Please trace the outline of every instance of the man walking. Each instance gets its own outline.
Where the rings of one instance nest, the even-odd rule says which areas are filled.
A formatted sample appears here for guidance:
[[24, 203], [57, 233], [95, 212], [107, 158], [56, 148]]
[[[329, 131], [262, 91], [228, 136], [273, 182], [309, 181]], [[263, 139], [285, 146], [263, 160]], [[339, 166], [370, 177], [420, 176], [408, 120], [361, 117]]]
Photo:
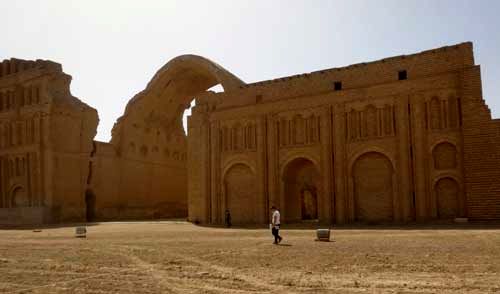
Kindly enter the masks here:
[[274, 206], [271, 207], [272, 213], [272, 218], [271, 222], [272, 228], [272, 235], [273, 235], [275, 239], [274, 244], [277, 244], [281, 242], [283, 237], [279, 236], [280, 222], [280, 213], [278, 209]]

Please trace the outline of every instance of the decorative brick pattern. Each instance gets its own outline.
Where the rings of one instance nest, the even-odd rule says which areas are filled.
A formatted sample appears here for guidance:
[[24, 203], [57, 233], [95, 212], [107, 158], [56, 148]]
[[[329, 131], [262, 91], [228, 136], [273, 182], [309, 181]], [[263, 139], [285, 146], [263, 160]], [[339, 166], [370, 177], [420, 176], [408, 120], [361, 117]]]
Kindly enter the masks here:
[[[268, 223], [270, 205], [280, 206], [284, 222], [318, 219], [321, 223], [380, 222], [406, 222], [467, 217], [476, 220], [500, 219], [500, 120], [493, 120], [482, 96], [480, 69], [474, 62], [472, 43], [464, 43], [417, 53], [304, 74], [247, 84], [214, 62], [199, 56], [187, 55], [174, 58], [159, 70], [145, 89], [130, 100], [122, 116], [116, 121], [110, 143], [92, 142], [97, 120], [96, 112], [69, 94], [69, 77], [63, 73], [59, 64], [48, 61], [5, 60], [0, 66], [0, 222], [21, 221], [22, 214], [31, 213], [25, 220], [41, 222], [45, 218], [51, 221], [91, 218], [106, 219], [187, 217], [193, 222], [222, 224], [226, 210], [230, 210], [234, 223]], [[188, 136], [183, 133], [181, 116], [194, 98], [197, 102], [188, 121]], [[217, 93], [206, 90], [220, 83], [225, 91]]]

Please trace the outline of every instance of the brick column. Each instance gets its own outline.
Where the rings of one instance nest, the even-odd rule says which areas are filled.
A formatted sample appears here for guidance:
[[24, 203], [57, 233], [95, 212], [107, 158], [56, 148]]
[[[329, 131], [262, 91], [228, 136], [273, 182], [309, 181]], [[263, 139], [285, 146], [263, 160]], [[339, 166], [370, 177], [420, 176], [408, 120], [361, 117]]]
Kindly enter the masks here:
[[209, 134], [210, 130], [207, 113], [205, 111], [205, 105], [198, 105], [193, 108], [191, 117], [189, 118], [188, 127], [189, 129], [188, 136], [188, 212], [190, 221], [197, 221], [205, 223], [210, 221], [211, 208], [210, 193], [210, 147]]
[[413, 155], [414, 184], [416, 219], [418, 221], [425, 221], [429, 216], [429, 201], [426, 186], [426, 178], [428, 174], [426, 169], [427, 159], [425, 127], [424, 123], [425, 121], [425, 117], [424, 112], [425, 110], [423, 102], [418, 99], [420, 97], [411, 97], [410, 103], [411, 115], [411, 122], [412, 144], [411, 148]]
[[279, 178], [280, 177], [278, 169], [278, 132], [276, 123], [276, 119], [272, 115], [268, 115], [267, 118], [267, 148], [268, 152], [267, 157], [268, 177], [268, 181], [269, 205], [276, 205], [280, 206], [279, 200], [279, 185], [281, 181]]
[[319, 214], [319, 219], [321, 223], [329, 224], [333, 222], [334, 213], [333, 210], [334, 209], [332, 183], [333, 185], [332, 166], [333, 161], [332, 154], [333, 156], [332, 147], [332, 132], [331, 121], [332, 115], [330, 106], [323, 108], [321, 113], [320, 128], [321, 150], [321, 159], [322, 181], [323, 185], [321, 193], [321, 203], [318, 198]]
[[334, 212], [336, 223], [342, 224], [349, 221], [348, 213], [347, 200], [348, 195], [347, 190], [347, 177], [349, 177], [346, 172], [347, 168], [347, 164], [345, 147], [346, 143], [345, 136], [346, 129], [345, 122], [345, 112], [344, 105], [336, 105], [333, 110], [333, 122], [332, 131], [334, 140], [333, 141], [334, 178], [335, 198]]
[[219, 123], [218, 121], [212, 121], [210, 124], [210, 143], [211, 177], [209, 182], [210, 186], [211, 204], [211, 216], [210, 223], [218, 224], [222, 223], [222, 218], [220, 207], [220, 156], [221, 152], [220, 148]]
[[398, 137], [399, 149], [398, 167], [399, 181], [399, 195], [394, 195], [394, 197], [401, 197], [399, 213], [402, 213], [401, 217], [395, 219], [399, 221], [408, 221], [412, 220], [414, 216], [413, 209], [413, 200], [411, 175], [410, 171], [411, 167], [410, 163], [411, 157], [409, 148], [410, 149], [408, 105], [408, 96], [397, 97], [397, 106], [395, 111], [397, 111], [396, 118], [397, 118], [396, 131]]
[[256, 139], [257, 147], [256, 145], [257, 163], [257, 173], [256, 177], [258, 181], [258, 195], [259, 203], [257, 203], [258, 207], [260, 206], [262, 208], [262, 212], [256, 222], [263, 223], [268, 223], [269, 205], [269, 193], [267, 185], [268, 181], [267, 168], [268, 170], [267, 161], [267, 155], [268, 151], [266, 141], [267, 143], [267, 131], [266, 120], [265, 116], [259, 116], [256, 120]]

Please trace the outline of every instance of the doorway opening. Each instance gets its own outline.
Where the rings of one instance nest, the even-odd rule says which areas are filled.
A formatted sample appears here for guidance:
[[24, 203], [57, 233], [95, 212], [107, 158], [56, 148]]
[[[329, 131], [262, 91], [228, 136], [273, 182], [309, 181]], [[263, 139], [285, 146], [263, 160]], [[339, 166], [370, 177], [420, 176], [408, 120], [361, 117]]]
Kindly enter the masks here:
[[95, 205], [96, 199], [95, 195], [92, 190], [88, 189], [87, 189], [85, 193], [86, 213], [86, 221], [89, 222], [93, 222], [95, 219]]
[[285, 191], [284, 216], [288, 222], [314, 221], [318, 219], [318, 207], [319, 189], [321, 181], [319, 172], [313, 162], [304, 158], [297, 158], [290, 162], [286, 167], [284, 171], [284, 184]]

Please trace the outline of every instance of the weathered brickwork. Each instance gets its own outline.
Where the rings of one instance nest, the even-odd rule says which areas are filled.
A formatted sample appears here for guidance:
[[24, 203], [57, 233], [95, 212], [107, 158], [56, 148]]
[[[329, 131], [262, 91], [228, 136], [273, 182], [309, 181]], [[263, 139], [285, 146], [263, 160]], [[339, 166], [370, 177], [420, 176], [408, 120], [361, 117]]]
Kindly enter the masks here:
[[69, 89], [71, 77], [63, 73], [60, 64], [43, 60], [31, 61], [11, 59], [0, 62], [0, 224], [33, 224], [51, 222], [81, 220], [85, 214], [84, 194], [88, 172], [88, 164], [97, 125], [97, 112], [71, 95]]
[[[201, 179], [201, 187], [189, 193], [190, 220], [221, 224], [225, 209], [231, 209], [234, 219], [243, 222], [265, 222], [270, 205], [280, 206], [285, 221], [297, 221], [316, 218], [325, 223], [424, 221], [460, 217], [475, 219], [500, 218], [500, 187], [498, 183], [500, 148], [500, 123], [492, 119], [482, 98], [479, 66], [475, 65], [471, 42], [408, 55], [240, 86], [233, 90], [196, 96], [197, 105], [189, 121], [189, 144], [210, 147], [205, 149], [193, 148], [188, 153], [189, 163], [188, 176]], [[234, 146], [244, 146], [255, 139], [244, 128], [240, 131], [226, 128], [230, 125], [247, 126], [249, 121], [256, 125], [256, 149], [241, 149], [237, 152], [226, 152]], [[241, 197], [241, 207], [235, 205]], [[255, 205], [250, 209], [251, 200]]]
[[[95, 152], [92, 156], [92, 178], [89, 183], [90, 214], [87, 219], [143, 219], [181, 217], [187, 217], [188, 187], [195, 189], [197, 179], [193, 178], [188, 179], [187, 165], [189, 148], [201, 149], [206, 146], [195, 145], [188, 147], [182, 124], [182, 114], [195, 96], [223, 80], [226, 87], [236, 87], [243, 83], [218, 66], [203, 58], [191, 56], [180, 56], [161, 68], [145, 89], [130, 100], [122, 117], [118, 119], [112, 131], [112, 140], [108, 143], [96, 142]], [[230, 146], [232, 153], [255, 148], [250, 141], [244, 143], [241, 137], [251, 133], [252, 126], [245, 123], [240, 126], [230, 126], [233, 133], [227, 133], [235, 143]]]
[[[0, 218], [23, 222], [28, 214], [33, 222], [77, 219], [90, 220], [186, 217], [193, 222], [223, 224], [225, 211], [229, 210], [235, 224], [267, 223], [271, 205], [280, 206], [284, 222], [318, 220], [323, 223], [373, 223], [448, 220], [463, 216], [476, 220], [500, 219], [500, 120], [491, 120], [491, 114], [482, 97], [480, 69], [474, 62], [472, 43], [462, 43], [419, 53], [255, 83], [247, 84], [214, 62], [198, 56], [187, 55], [174, 58], [159, 70], [144, 90], [130, 100], [122, 116], [116, 121], [110, 143], [92, 141], [97, 121], [96, 112], [69, 94], [69, 76], [63, 74], [58, 64], [45, 61], [28, 62], [12, 60], [2, 62], [0, 77]], [[188, 135], [184, 135], [181, 116], [194, 98], [197, 102], [188, 121]], [[220, 83], [225, 91], [217, 93], [206, 90]]]

